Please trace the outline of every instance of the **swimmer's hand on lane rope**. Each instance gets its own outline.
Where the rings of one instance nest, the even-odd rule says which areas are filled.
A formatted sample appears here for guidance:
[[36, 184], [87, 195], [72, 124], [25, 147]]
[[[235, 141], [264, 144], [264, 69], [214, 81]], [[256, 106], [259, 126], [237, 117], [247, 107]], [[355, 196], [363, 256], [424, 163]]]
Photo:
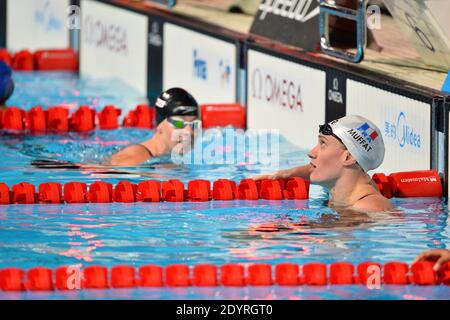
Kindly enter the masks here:
[[435, 263], [433, 267], [434, 271], [439, 271], [444, 265], [446, 262], [450, 262], [450, 250], [442, 249], [433, 249], [435, 250], [431, 250], [424, 252], [417, 256], [413, 263], [415, 263], [421, 261], [431, 261]]

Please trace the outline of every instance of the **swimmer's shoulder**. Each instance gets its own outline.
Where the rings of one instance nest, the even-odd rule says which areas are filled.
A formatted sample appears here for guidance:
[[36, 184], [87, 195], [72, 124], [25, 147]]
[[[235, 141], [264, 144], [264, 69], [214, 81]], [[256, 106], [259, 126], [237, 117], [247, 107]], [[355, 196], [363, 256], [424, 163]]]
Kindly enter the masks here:
[[358, 200], [353, 206], [353, 209], [357, 211], [364, 212], [377, 212], [392, 211], [393, 207], [391, 201], [380, 194], [370, 194]]

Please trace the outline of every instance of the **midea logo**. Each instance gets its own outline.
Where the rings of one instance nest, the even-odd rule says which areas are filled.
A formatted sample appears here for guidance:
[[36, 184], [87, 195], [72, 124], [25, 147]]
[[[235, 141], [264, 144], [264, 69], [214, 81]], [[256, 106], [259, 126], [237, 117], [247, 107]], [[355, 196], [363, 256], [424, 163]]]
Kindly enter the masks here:
[[386, 121], [385, 124], [385, 136], [388, 138], [397, 140], [398, 143], [401, 148], [408, 146], [410, 146], [418, 149], [421, 148], [421, 135], [417, 133], [417, 130], [407, 122], [406, 116], [404, 112], [400, 112], [397, 118], [395, 123], [390, 122]]
[[259, 9], [261, 13], [259, 17], [260, 20], [264, 20], [268, 13], [275, 15], [302, 22], [303, 23], [308, 21], [320, 14], [320, 10], [319, 6], [314, 6], [313, 3], [315, 2], [319, 3], [319, 0], [263, 0], [260, 5]]

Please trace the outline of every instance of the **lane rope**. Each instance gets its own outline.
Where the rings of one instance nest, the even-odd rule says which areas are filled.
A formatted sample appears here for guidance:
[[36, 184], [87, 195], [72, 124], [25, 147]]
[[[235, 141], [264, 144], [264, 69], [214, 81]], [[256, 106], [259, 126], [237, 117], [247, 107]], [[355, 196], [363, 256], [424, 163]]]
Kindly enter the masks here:
[[41, 291], [149, 287], [187, 287], [194, 286], [201, 287], [206, 286], [210, 287], [225, 286], [237, 287], [252, 286], [292, 286], [361, 285], [372, 286], [377, 284], [392, 285], [450, 285], [450, 263], [446, 263], [437, 273], [433, 269], [434, 263], [429, 261], [419, 261], [410, 266], [405, 263], [393, 261], [382, 265], [375, 262], [364, 262], [356, 265], [346, 262], [338, 262], [327, 265], [323, 263], [307, 263], [301, 266], [293, 263], [282, 263], [274, 265], [264, 263], [246, 264], [226, 264], [219, 266], [211, 264], [201, 264], [190, 266], [183, 264], [175, 264], [164, 267], [156, 265], [147, 265], [136, 268], [132, 266], [124, 265], [115, 266], [109, 269], [104, 266], [89, 266], [83, 269], [66, 266], [60, 267], [54, 270], [44, 267], [38, 267], [25, 270], [18, 268], [6, 268], [0, 269], [0, 289], [4, 291]]
[[[305, 200], [309, 198], [310, 181], [299, 178], [288, 178], [290, 179], [264, 180], [243, 179], [238, 184], [234, 181], [226, 179], [219, 179], [213, 182], [201, 179], [189, 181], [186, 188], [184, 183], [176, 179], [161, 182], [154, 180], [142, 181], [136, 184], [124, 180], [113, 186], [110, 182], [98, 181], [88, 185], [82, 182], [68, 182], [63, 185], [57, 182], [47, 182], [39, 184], [37, 191], [33, 184], [26, 182], [21, 182], [11, 187], [0, 181], [0, 204], [6, 205], [13, 204], [30, 204], [41, 203], [45, 204], [104, 203], [160, 202], [164, 201], [171, 202], [201, 202], [215, 200]], [[382, 194], [389, 198], [396, 197], [442, 197], [442, 184], [438, 173], [433, 170], [392, 173], [389, 177], [380, 173], [373, 175], [373, 180], [378, 186]]]

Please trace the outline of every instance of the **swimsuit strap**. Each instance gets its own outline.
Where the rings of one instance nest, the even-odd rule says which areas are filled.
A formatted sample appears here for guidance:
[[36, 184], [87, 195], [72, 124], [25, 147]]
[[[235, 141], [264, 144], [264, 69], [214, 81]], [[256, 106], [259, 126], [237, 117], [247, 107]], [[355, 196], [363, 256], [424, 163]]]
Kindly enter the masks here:
[[356, 201], [359, 201], [369, 196], [374, 195], [376, 194], [370, 193], [372, 194], [367, 194], [362, 197]]
[[150, 149], [144, 145], [142, 144], [135, 144], [136, 146], [140, 146], [142, 147], [147, 151], [151, 158], [155, 157], [154, 156]]

